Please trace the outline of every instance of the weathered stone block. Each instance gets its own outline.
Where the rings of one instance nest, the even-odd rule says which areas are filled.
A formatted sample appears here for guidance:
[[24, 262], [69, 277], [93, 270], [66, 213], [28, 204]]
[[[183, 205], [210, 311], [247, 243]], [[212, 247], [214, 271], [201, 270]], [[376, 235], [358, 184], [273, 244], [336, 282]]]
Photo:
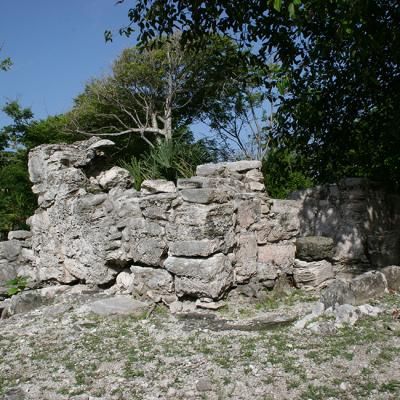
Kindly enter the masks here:
[[244, 233], [239, 235], [238, 240], [238, 249], [236, 253], [235, 278], [237, 283], [242, 283], [248, 280], [257, 273], [257, 252], [258, 250], [256, 237], [254, 233]]
[[139, 202], [140, 207], [145, 218], [163, 220], [168, 220], [171, 212], [172, 202], [176, 199], [177, 195], [176, 193], [160, 193], [158, 194], [150, 195], [142, 197]]
[[265, 191], [265, 186], [263, 183], [257, 182], [250, 182], [246, 184], [250, 192], [261, 192]]
[[179, 178], [177, 181], [177, 189], [179, 190], [192, 189], [202, 188], [206, 179], [208, 178], [195, 176], [188, 179], [184, 178]]
[[154, 266], [161, 266], [162, 264], [168, 249], [167, 244], [162, 240], [158, 238], [144, 238], [132, 243], [130, 248], [129, 255], [134, 262], [139, 262], [145, 265]]
[[261, 201], [257, 198], [242, 198], [241, 196], [235, 200], [235, 207], [237, 210], [237, 222], [240, 227], [246, 229], [250, 227], [254, 223], [258, 222], [261, 214]]
[[176, 191], [176, 187], [174, 183], [170, 181], [160, 179], [158, 180], [145, 180], [142, 182], [141, 189], [142, 192], [147, 194], [164, 193], [175, 193]]
[[173, 288], [173, 282], [171, 274], [166, 271], [166, 270], [158, 268], [152, 268], [137, 266], [132, 266], [130, 269], [133, 275], [132, 276], [133, 292], [134, 292], [140, 295], [144, 295], [150, 291], [154, 292], [158, 294], [167, 294], [172, 292]]
[[286, 244], [268, 244], [264, 246], [258, 246], [258, 261], [261, 263], [274, 265], [281, 268], [287, 268], [292, 266], [294, 262], [295, 256], [295, 246], [291, 243]]
[[350, 286], [350, 282], [345, 281], [338, 279], [336, 279], [328, 284], [328, 286], [321, 291], [320, 301], [324, 304], [325, 308], [333, 307], [333, 309], [336, 305], [349, 304], [355, 304], [355, 297], [353, 292]]
[[22, 246], [21, 247], [21, 242], [18, 240], [7, 240], [9, 241], [0, 242], [0, 259], [4, 259], [10, 261], [14, 261], [17, 259], [21, 252]]
[[258, 262], [257, 265], [257, 270], [256, 279], [260, 282], [267, 282], [274, 281], [278, 276], [278, 267], [274, 265], [270, 264], [262, 263]]
[[316, 287], [327, 280], [334, 278], [334, 271], [333, 267], [331, 263], [325, 260], [316, 261], [312, 262], [308, 262], [299, 260], [295, 260], [294, 268], [293, 273], [295, 283], [297, 287], [308, 286], [312, 286]]
[[232, 194], [227, 191], [223, 191], [215, 189], [209, 188], [200, 188], [198, 189], [187, 189], [180, 192], [182, 196], [183, 200], [192, 203], [207, 204], [214, 203], [224, 203], [230, 200]]
[[261, 169], [261, 162], [256, 160], [245, 160], [241, 161], [212, 164], [208, 164], [200, 165], [196, 168], [196, 175], [201, 176], [212, 176], [219, 175], [223, 174], [224, 170], [229, 170], [227, 171], [242, 173], [250, 170], [257, 169]]
[[109, 190], [112, 188], [117, 187], [124, 188], [128, 188], [132, 183], [130, 175], [128, 171], [118, 166], [113, 166], [110, 170], [104, 171], [98, 176], [96, 178], [100, 186], [105, 190]]
[[163, 266], [170, 272], [175, 275], [175, 287], [176, 293], [179, 297], [186, 296], [201, 298], [201, 297], [220, 298], [233, 283], [233, 276], [232, 265], [228, 257], [222, 254], [217, 254], [212, 257], [205, 259], [195, 259], [172, 257], [168, 257]]
[[245, 184], [246, 183], [253, 182], [258, 182], [263, 184], [264, 182], [264, 177], [260, 169], [253, 169], [246, 172], [244, 179]]
[[400, 266], [389, 266], [382, 269], [381, 272], [385, 275], [387, 283], [388, 289], [394, 290], [396, 291], [400, 291]]
[[356, 277], [351, 281], [350, 286], [355, 298], [355, 305], [362, 304], [373, 298], [381, 296], [387, 291], [387, 282], [384, 274], [380, 272], [376, 271], [370, 271]]
[[92, 313], [103, 316], [116, 315], [130, 315], [139, 316], [143, 314], [148, 310], [149, 304], [124, 296], [119, 296], [110, 298], [98, 300], [80, 307], [79, 311], [83, 313]]
[[170, 243], [169, 248], [170, 254], [174, 256], [195, 257], [199, 256], [201, 257], [205, 257], [209, 256], [214, 253], [221, 250], [223, 247], [223, 242], [218, 239], [204, 239], [202, 240], [195, 240], [179, 241]]
[[325, 237], [319, 236], [312, 236], [308, 237], [304, 237], [296, 239], [296, 258], [307, 261], [313, 261], [317, 260], [330, 259], [333, 257], [333, 253], [334, 243], [332, 238]]
[[173, 222], [168, 223], [166, 227], [167, 239], [172, 242], [182, 240], [196, 240], [222, 238], [230, 231], [233, 225], [233, 219], [234, 217], [232, 204], [206, 205], [191, 203], [185, 203], [176, 209], [171, 219]]
[[8, 240], [24, 240], [28, 239], [32, 237], [32, 233], [30, 231], [22, 230], [19, 230], [15, 231], [10, 231], [8, 234]]

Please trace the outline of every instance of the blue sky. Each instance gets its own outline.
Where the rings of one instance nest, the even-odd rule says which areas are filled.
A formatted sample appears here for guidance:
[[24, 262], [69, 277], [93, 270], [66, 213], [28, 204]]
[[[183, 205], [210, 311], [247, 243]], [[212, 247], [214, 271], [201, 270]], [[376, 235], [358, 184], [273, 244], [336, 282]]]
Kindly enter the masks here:
[[[0, 0], [0, 34], [1, 58], [10, 56], [14, 64], [9, 72], [0, 72], [0, 106], [8, 100], [19, 100], [21, 105], [32, 108], [36, 118], [42, 118], [67, 111], [72, 106], [73, 98], [81, 92], [85, 84], [90, 78], [103, 75], [109, 72], [111, 64], [124, 48], [134, 45], [133, 40], [122, 37], [115, 33], [113, 43], [105, 43], [103, 33], [108, 28], [115, 32], [127, 21], [127, 5], [115, 6], [115, 0]], [[0, 112], [0, 127], [9, 122]]]

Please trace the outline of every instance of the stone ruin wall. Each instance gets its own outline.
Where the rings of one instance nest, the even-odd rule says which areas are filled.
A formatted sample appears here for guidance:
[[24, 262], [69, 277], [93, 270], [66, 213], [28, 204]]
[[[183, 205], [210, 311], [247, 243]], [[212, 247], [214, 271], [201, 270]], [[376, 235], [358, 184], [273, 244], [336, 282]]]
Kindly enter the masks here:
[[[352, 265], [382, 266], [400, 263], [400, 205], [398, 198], [390, 197], [362, 180], [345, 180], [341, 184], [295, 193], [290, 200], [271, 200], [265, 191], [259, 161], [248, 161], [202, 165], [197, 168], [196, 176], [189, 179], [179, 179], [177, 184], [161, 180], [144, 182], [141, 191], [134, 190], [128, 172], [118, 167], [100, 172], [102, 148], [113, 144], [109, 140], [92, 139], [70, 145], [42, 145], [30, 152], [29, 169], [34, 191], [38, 196], [38, 209], [28, 221], [31, 230], [10, 232], [8, 241], [0, 243], [0, 293], [5, 290], [5, 281], [18, 275], [27, 276], [32, 284], [43, 285], [56, 282], [65, 284], [84, 283], [106, 288], [114, 292], [131, 293], [167, 303], [180, 299], [220, 299], [231, 289], [237, 287], [256, 292], [274, 286], [283, 278], [298, 287], [317, 287], [337, 275], [354, 272]], [[326, 236], [333, 239], [331, 248], [328, 241], [326, 252], [302, 258], [299, 236]]]

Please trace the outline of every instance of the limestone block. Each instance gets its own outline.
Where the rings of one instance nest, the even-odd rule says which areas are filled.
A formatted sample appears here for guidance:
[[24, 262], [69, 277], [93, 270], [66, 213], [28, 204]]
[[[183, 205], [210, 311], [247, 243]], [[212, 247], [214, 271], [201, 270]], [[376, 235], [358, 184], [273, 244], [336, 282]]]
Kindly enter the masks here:
[[183, 240], [197, 240], [223, 238], [232, 229], [234, 218], [233, 205], [229, 203], [225, 204], [211, 205], [206, 205], [191, 203], [185, 203], [175, 210], [171, 218], [173, 221], [166, 225], [167, 240], [173, 242]]
[[217, 254], [209, 258], [198, 259], [192, 258], [188, 258], [168, 257], [163, 266], [170, 272], [175, 275], [175, 287], [176, 293], [179, 297], [186, 296], [201, 298], [201, 297], [220, 298], [233, 283], [233, 276], [232, 265], [228, 257], [222, 254]]
[[196, 171], [196, 175], [199, 176], [210, 176], [222, 174], [225, 168], [225, 167], [224, 163], [220, 163], [218, 164], [206, 164], [197, 166]]
[[265, 186], [263, 183], [257, 182], [248, 182], [247, 185], [249, 192], [261, 192], [265, 191]]
[[312, 236], [308, 237], [304, 237], [296, 239], [296, 258], [307, 261], [310, 261], [326, 259], [330, 259], [333, 257], [333, 253], [334, 243], [332, 238], [325, 237], [319, 236]]
[[257, 198], [247, 198], [240, 197], [235, 200], [235, 207], [237, 210], [237, 222], [241, 228], [248, 228], [259, 220], [261, 213], [261, 201]]
[[387, 291], [387, 283], [385, 275], [381, 272], [375, 271], [370, 271], [351, 279], [350, 286], [355, 298], [355, 305], [362, 304], [373, 298], [381, 296]]
[[350, 282], [339, 279], [336, 279], [332, 281], [321, 291], [320, 300], [324, 305], [326, 309], [327, 308], [331, 307], [335, 308], [336, 305], [349, 304], [355, 304], [355, 297], [353, 292], [350, 286]]
[[286, 244], [269, 244], [262, 246], [258, 246], [258, 262], [266, 264], [274, 265], [282, 269], [290, 268], [293, 265], [295, 257], [295, 246], [291, 243]]
[[228, 170], [237, 172], [242, 173], [251, 170], [257, 170], [261, 169], [262, 165], [261, 161], [255, 160], [243, 160], [241, 161], [231, 162], [227, 162], [225, 166]]
[[192, 189], [202, 188], [206, 180], [208, 178], [195, 176], [188, 179], [186, 178], [179, 178], [177, 181], [177, 189], [179, 190]]
[[0, 242], [0, 260], [3, 259], [10, 261], [14, 261], [17, 259], [21, 252], [22, 246], [21, 247], [21, 242], [18, 240], [7, 240], [9, 241]]
[[223, 241], [216, 239], [204, 239], [202, 240], [193, 240], [179, 241], [170, 243], [169, 248], [170, 254], [174, 256], [196, 257], [198, 256], [202, 257], [206, 257], [211, 255], [218, 251], [221, 251], [223, 247]]
[[28, 239], [32, 237], [32, 233], [30, 231], [22, 230], [18, 230], [16, 231], [10, 231], [8, 234], [8, 240], [14, 240], [12, 239], [19, 240], [24, 240]]
[[223, 174], [224, 170], [227, 170], [231, 172], [235, 172], [242, 173], [250, 170], [257, 169], [261, 169], [261, 162], [256, 160], [250, 161], [244, 160], [242, 161], [232, 162], [228, 162], [213, 164], [209, 164], [199, 165], [196, 169], [196, 175], [201, 176], [212, 176], [219, 175]]
[[157, 179], [159, 180], [144, 180], [142, 183], [141, 187], [141, 191], [146, 194], [165, 193], [175, 193], [176, 191], [176, 187], [174, 183], [173, 182], [161, 179]]
[[177, 197], [177, 193], [158, 193], [160, 194], [149, 195], [145, 196], [140, 199], [139, 203], [142, 213], [145, 218], [160, 220], [168, 220], [170, 216], [171, 212], [172, 203]]
[[308, 286], [312, 286], [316, 287], [327, 280], [334, 278], [334, 271], [333, 267], [331, 263], [325, 260], [310, 262], [303, 261], [299, 260], [295, 260], [294, 268], [293, 273], [295, 283], [297, 287]]
[[130, 315], [139, 316], [146, 312], [149, 308], [149, 304], [124, 296], [118, 296], [99, 300], [83, 305], [78, 311], [82, 313], [92, 313], [103, 316], [116, 315]]
[[396, 291], [400, 291], [400, 266], [396, 266], [392, 265], [394, 266], [389, 266], [382, 269], [381, 272], [385, 275], [387, 283], [388, 289], [394, 290]]
[[114, 187], [127, 188], [132, 184], [131, 178], [129, 173], [127, 170], [117, 166], [115, 166], [110, 169], [101, 173], [97, 176], [97, 180], [100, 186], [105, 190], [109, 190]]
[[279, 230], [287, 232], [291, 236], [295, 235], [299, 232], [300, 226], [300, 218], [299, 216], [301, 204], [299, 201], [274, 199], [271, 202], [270, 214], [267, 216], [274, 221], [275, 225]]
[[264, 177], [260, 169], [253, 169], [246, 172], [244, 180], [245, 183], [254, 182], [264, 183]]
[[255, 279], [260, 282], [265, 282], [274, 281], [278, 276], [278, 270], [277, 266], [270, 264], [262, 263], [258, 262], [257, 265], [257, 272], [256, 277]]
[[236, 254], [235, 274], [235, 278], [236, 282], [241, 283], [248, 281], [251, 277], [255, 275], [257, 271], [257, 242], [255, 233], [249, 232], [240, 234], [238, 238], [238, 248]]
[[136, 241], [137, 242], [130, 243], [131, 247], [129, 253], [129, 255], [134, 262], [138, 262], [145, 265], [154, 266], [161, 266], [168, 250], [167, 244], [162, 240], [158, 238], [144, 238]]
[[224, 203], [230, 200], [233, 195], [227, 191], [223, 191], [215, 189], [209, 188], [198, 188], [196, 189], [185, 189], [180, 192], [182, 196], [183, 200], [192, 203], [207, 204], [214, 203]]
[[141, 295], [145, 295], [149, 290], [158, 294], [167, 294], [172, 292], [173, 288], [173, 282], [171, 274], [164, 269], [157, 268], [153, 268], [137, 266], [132, 266], [130, 269], [132, 273], [132, 278], [133, 292]]
[[263, 218], [257, 223], [252, 226], [252, 229], [256, 232], [258, 244], [262, 244], [278, 242], [280, 241], [294, 239], [297, 233], [297, 230], [289, 230], [284, 227], [278, 220], [272, 219]]

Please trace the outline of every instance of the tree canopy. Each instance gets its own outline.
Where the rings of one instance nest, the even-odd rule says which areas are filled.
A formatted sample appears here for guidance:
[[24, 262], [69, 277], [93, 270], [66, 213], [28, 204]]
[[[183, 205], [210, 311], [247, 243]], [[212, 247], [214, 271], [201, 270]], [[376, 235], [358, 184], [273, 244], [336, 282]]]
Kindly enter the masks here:
[[[139, 39], [144, 43], [164, 35], [171, 35], [177, 30], [182, 31], [182, 41], [192, 47], [201, 46], [201, 42], [210, 32], [231, 37], [244, 47], [253, 51], [247, 58], [248, 63], [258, 63], [266, 67], [273, 60], [281, 66], [281, 78], [287, 82], [287, 90], [281, 99], [274, 135], [276, 146], [290, 148], [303, 157], [305, 172], [320, 182], [334, 181], [345, 175], [367, 176], [387, 183], [393, 187], [400, 188], [400, 128], [397, 122], [400, 100], [400, 3], [395, 0], [329, 0], [277, 0], [258, 2], [228, 1], [224, 0], [204, 2], [181, 0], [139, 0], [132, 3], [126, 26], [119, 33], [130, 35], [137, 26]], [[277, 81], [266, 81], [266, 85], [276, 85]]]
[[[237, 71], [240, 60], [236, 46], [229, 40], [215, 36], [210, 37], [206, 46], [200, 51], [183, 50], [180, 44], [178, 34], [149, 48], [134, 47], [124, 50], [120, 57], [114, 62], [111, 75], [106, 77], [92, 80], [86, 87], [84, 92], [76, 98], [74, 107], [69, 116], [77, 132], [90, 135], [120, 136], [128, 134], [140, 136], [151, 146], [155, 138], [171, 140], [173, 130], [188, 125], [206, 114], [220, 98], [224, 86]], [[92, 121], [96, 117], [96, 124]]]

